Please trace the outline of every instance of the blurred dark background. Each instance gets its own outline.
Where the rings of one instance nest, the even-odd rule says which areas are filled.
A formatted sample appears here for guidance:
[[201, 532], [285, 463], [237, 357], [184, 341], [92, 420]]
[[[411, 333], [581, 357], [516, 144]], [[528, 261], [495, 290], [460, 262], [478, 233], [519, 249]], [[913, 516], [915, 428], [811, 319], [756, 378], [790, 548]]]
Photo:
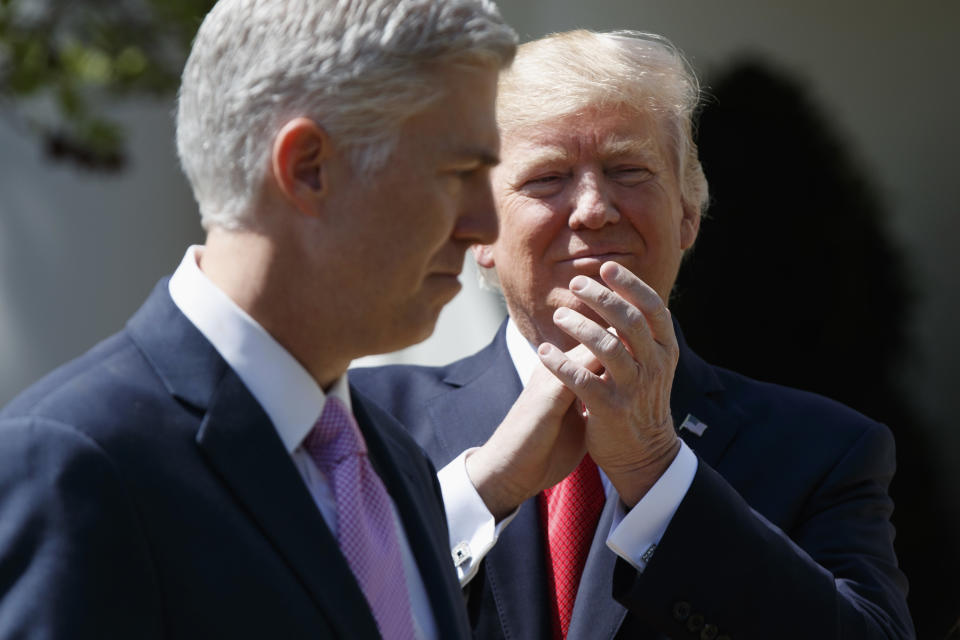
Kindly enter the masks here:
[[870, 179], [853, 159], [819, 107], [809, 98], [803, 84], [765, 62], [745, 58], [709, 78], [712, 95], [701, 112], [699, 133], [700, 155], [711, 189], [711, 204], [696, 245], [683, 266], [671, 305], [692, 348], [709, 361], [747, 375], [827, 395], [891, 426], [898, 445], [898, 472], [890, 490], [895, 503], [896, 547], [901, 565], [911, 582], [909, 602], [921, 638], [943, 637], [955, 619], [960, 601], [960, 535], [946, 488], [952, 474], [938, 465], [928, 414], [911, 397], [901, 382], [911, 353], [909, 332], [916, 306], [915, 284], [900, 247], [889, 232], [889, 214]]

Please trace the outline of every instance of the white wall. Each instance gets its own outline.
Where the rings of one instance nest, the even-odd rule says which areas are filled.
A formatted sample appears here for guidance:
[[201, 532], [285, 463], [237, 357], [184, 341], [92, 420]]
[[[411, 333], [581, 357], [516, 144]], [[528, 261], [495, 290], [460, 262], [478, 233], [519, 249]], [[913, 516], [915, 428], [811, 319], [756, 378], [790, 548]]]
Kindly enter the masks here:
[[117, 113], [129, 127], [131, 158], [126, 171], [113, 176], [83, 171], [69, 165], [48, 163], [39, 144], [9, 118], [0, 117], [0, 405], [24, 387], [60, 363], [79, 354], [119, 328], [144, 299], [157, 279], [174, 268], [187, 244], [202, 239], [195, 204], [176, 161], [169, 104], [127, 105]]

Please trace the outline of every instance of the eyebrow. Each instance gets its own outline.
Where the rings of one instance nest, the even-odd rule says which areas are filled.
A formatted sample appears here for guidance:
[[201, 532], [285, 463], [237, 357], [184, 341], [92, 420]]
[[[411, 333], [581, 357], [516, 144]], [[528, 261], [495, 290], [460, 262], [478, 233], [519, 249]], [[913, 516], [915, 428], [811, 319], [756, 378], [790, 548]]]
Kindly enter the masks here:
[[529, 153], [524, 153], [524, 159], [518, 162], [514, 173], [519, 174], [524, 174], [537, 169], [541, 167], [568, 161], [572, 156], [568, 151], [561, 147], [550, 146], [546, 147], [534, 145], [536, 150]]
[[469, 148], [458, 150], [454, 155], [458, 161], [478, 161], [481, 166], [492, 167], [498, 165], [501, 161], [499, 155], [486, 147], [479, 147], [475, 148]]
[[606, 156], [616, 158], [637, 155], [647, 157], [653, 155], [655, 156], [658, 150], [654, 140], [651, 138], [647, 137], [642, 139], [634, 138], [621, 138], [605, 141], [601, 147], [601, 153]]

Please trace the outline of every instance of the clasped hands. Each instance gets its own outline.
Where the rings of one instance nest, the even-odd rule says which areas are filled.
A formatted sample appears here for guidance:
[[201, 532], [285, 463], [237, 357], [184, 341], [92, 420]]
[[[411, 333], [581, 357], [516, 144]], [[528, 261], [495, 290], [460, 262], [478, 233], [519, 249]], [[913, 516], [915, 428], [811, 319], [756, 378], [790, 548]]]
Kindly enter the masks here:
[[656, 292], [630, 271], [613, 262], [604, 263], [599, 272], [604, 285], [583, 275], [572, 278], [569, 290], [608, 324], [612, 331], [572, 309], [559, 307], [552, 318], [557, 326], [581, 344], [566, 352], [546, 342], [537, 348], [541, 363], [514, 405], [488, 441], [466, 458], [467, 472], [488, 508], [498, 521], [530, 497], [565, 478], [587, 451], [607, 476], [628, 508], [636, 504], [670, 465], [680, 448], [670, 410], [670, 394], [679, 353], [670, 313]]

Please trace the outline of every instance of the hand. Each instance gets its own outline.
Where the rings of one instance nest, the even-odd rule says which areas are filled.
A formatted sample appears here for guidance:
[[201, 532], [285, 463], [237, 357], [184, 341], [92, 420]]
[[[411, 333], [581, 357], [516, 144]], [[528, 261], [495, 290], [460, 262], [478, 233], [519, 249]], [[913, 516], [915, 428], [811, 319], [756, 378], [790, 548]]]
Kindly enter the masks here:
[[[583, 418], [575, 395], [543, 366], [537, 366], [527, 385], [501, 424], [486, 443], [466, 457], [467, 473], [487, 507], [499, 522], [526, 500], [563, 479], [575, 468], [585, 453]], [[582, 344], [563, 355], [584, 370], [600, 371], [599, 363]]]
[[675, 431], [670, 410], [670, 396], [679, 350], [669, 311], [655, 291], [626, 269], [613, 262], [606, 262], [600, 269], [601, 278], [608, 288], [590, 278], [578, 276], [571, 280], [570, 290], [613, 328], [616, 335], [578, 312], [562, 306], [554, 312], [554, 324], [590, 350], [604, 368], [601, 373], [581, 366], [548, 342], [538, 348], [542, 363], [582, 401], [586, 408], [585, 445], [597, 465], [602, 468], [628, 507], [634, 506], [664, 472], [679, 451], [680, 443]]

